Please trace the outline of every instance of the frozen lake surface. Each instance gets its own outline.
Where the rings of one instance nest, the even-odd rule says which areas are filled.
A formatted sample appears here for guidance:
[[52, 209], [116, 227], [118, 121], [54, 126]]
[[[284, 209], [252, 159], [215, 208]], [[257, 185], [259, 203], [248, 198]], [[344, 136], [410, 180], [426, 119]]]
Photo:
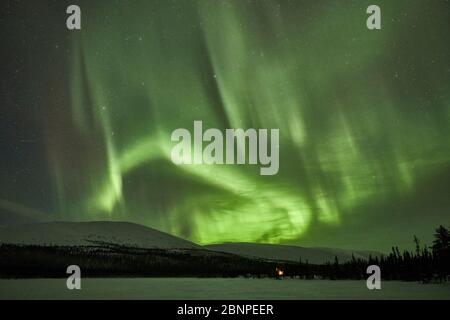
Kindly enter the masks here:
[[191, 299], [450, 299], [450, 284], [422, 284], [415, 282], [383, 281], [381, 290], [368, 290], [365, 281], [300, 280], [292, 279], [279, 280], [267, 279], [252, 279], [234, 278], [230, 279], [216, 278], [86, 278], [81, 281], [82, 290], [68, 290], [66, 286], [66, 279], [30, 279], [8, 280], [0, 279], [0, 299], [178, 299], [182, 300]]

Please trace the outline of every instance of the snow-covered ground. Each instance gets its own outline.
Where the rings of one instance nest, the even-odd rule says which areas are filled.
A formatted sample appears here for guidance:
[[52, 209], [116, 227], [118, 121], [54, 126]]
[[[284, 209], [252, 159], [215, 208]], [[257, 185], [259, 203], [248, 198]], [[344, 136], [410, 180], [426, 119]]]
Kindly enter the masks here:
[[65, 279], [36, 279], [0, 280], [0, 299], [178, 299], [182, 300], [193, 299], [450, 299], [450, 284], [422, 284], [411, 282], [383, 281], [381, 290], [367, 290], [365, 281], [298, 280], [292, 279], [281, 280], [265, 279], [229, 279], [215, 278], [211, 279], [185, 278], [114, 278], [106, 279], [93, 278], [89, 279], [82, 279], [82, 290], [67, 290]]

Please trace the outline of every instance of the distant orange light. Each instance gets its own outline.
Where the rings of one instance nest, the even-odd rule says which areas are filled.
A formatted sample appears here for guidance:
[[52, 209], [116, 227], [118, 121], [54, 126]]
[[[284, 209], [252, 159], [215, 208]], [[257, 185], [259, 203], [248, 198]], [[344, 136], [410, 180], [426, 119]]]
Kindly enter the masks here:
[[278, 270], [278, 274], [279, 276], [283, 276], [284, 272], [282, 270]]

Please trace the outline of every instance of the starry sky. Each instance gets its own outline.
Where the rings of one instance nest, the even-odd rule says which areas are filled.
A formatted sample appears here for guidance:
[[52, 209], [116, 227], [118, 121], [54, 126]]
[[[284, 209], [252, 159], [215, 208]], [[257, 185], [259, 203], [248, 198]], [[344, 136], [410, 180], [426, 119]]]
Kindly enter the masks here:
[[[351, 1], [268, 0], [66, 1], [40, 0], [5, 0], [0, 11], [1, 68], [0, 105], [0, 225], [37, 221], [66, 220], [70, 221], [109, 220], [140, 223], [202, 244], [234, 241], [261, 242], [388, 251], [392, 245], [410, 248], [414, 233], [424, 242], [430, 242], [434, 227], [450, 224], [450, 2], [445, 0]], [[174, 165], [171, 161], [171, 132], [178, 128], [192, 128], [194, 120], [202, 120], [204, 128], [280, 128], [280, 172], [275, 176], [261, 176], [257, 165]], [[65, 7], [76, 2], [82, 9], [82, 30], [67, 31]], [[382, 12], [382, 30], [371, 31], [366, 28], [366, 7], [378, 3]]]

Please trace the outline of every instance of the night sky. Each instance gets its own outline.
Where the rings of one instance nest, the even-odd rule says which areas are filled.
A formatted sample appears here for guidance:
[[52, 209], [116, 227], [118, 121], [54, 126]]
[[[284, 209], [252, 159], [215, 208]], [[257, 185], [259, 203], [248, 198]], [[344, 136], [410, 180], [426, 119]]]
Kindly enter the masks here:
[[[445, 0], [347, 1], [255, 1], [166, 0], [162, 1], [19, 1], [5, 0], [0, 8], [0, 80], [0, 225], [37, 221], [67, 220], [71, 221], [108, 220], [136, 222], [201, 243], [233, 241], [263, 242], [362, 249], [388, 250], [393, 245], [411, 248], [413, 234], [429, 244], [435, 226], [450, 223], [450, 2]], [[192, 129], [194, 120], [202, 120], [204, 128], [280, 128], [280, 170], [276, 176], [261, 176], [257, 165], [174, 165], [171, 161], [171, 132], [180, 127]], [[366, 7], [377, 3], [382, 9], [382, 30], [371, 31], [366, 28]], [[70, 4], [79, 4], [82, 12], [82, 30], [66, 30], [66, 8]]]

